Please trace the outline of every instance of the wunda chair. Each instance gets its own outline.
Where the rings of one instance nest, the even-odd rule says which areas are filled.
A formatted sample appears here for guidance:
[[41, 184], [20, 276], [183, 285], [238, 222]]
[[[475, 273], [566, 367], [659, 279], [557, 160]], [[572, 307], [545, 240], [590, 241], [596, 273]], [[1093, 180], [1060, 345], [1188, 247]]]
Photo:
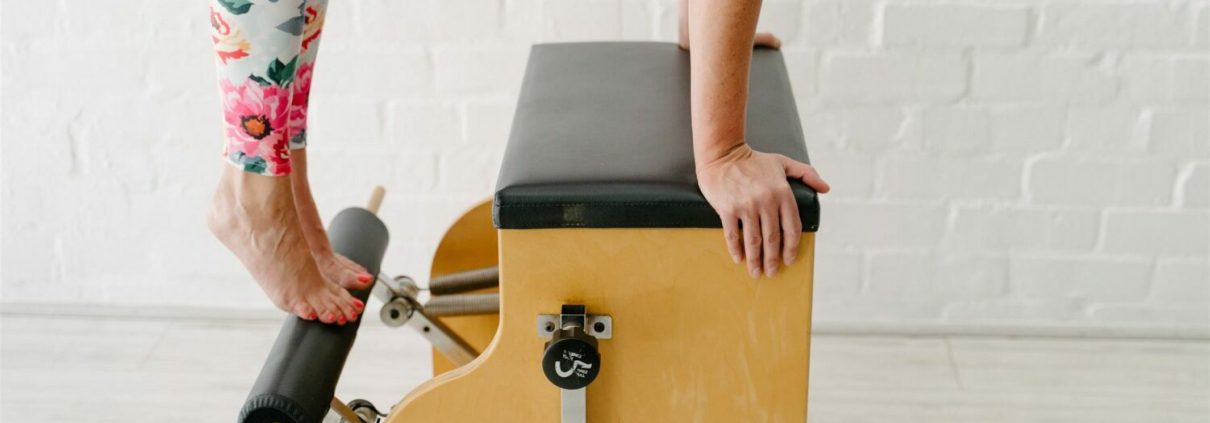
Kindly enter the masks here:
[[[428, 303], [418, 301], [419, 288], [406, 277], [379, 277], [373, 293], [385, 301], [381, 317], [389, 326], [412, 326], [434, 344], [434, 377], [403, 397], [386, 415], [365, 401], [340, 402], [332, 394], [357, 329], [357, 322], [341, 327], [289, 318], [239, 418], [243, 422], [319, 422], [330, 413], [348, 421], [401, 423], [422, 422], [803, 422], [806, 415], [814, 240], [820, 215], [815, 191], [798, 182], [791, 182], [804, 228], [799, 259], [772, 278], [751, 279], [745, 266], [733, 264], [724, 242], [719, 218], [696, 187], [690, 128], [688, 53], [666, 43], [574, 43], [539, 45], [532, 49], [494, 199], [469, 211], [450, 228], [434, 256]], [[748, 143], [758, 151], [779, 153], [806, 163], [808, 155], [781, 52], [759, 48], [753, 55], [746, 129]], [[367, 209], [353, 208], [336, 216], [329, 232], [335, 249], [377, 274], [387, 241], [386, 226]], [[364, 300], [369, 291], [353, 293]]]

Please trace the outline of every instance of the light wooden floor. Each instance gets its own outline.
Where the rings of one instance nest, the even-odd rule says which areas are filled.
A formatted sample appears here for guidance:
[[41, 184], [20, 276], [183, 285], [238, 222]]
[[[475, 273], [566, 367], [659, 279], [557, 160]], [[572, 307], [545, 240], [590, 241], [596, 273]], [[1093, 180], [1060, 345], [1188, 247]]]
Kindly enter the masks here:
[[[852, 422], [1072, 422], [1205, 423], [1210, 421], [1210, 343], [1199, 341], [946, 337], [815, 336], [814, 343], [809, 414], [811, 423]], [[0, 422], [220, 422], [233, 420], [276, 334], [278, 323], [265, 321], [63, 318], [5, 315], [0, 323]], [[428, 377], [429, 349], [422, 339], [405, 329], [386, 328], [374, 317], [365, 323], [337, 393], [344, 399], [365, 398], [384, 408]]]

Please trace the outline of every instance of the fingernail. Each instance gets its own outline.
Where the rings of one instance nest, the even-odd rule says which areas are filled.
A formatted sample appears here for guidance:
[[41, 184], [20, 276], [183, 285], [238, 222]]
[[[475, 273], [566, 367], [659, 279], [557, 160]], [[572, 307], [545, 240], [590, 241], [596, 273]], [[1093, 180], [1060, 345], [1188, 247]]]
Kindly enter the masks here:
[[368, 282], [370, 279], [370, 275], [366, 274], [360, 274], [362, 275], [358, 275], [358, 280], [361, 282]]
[[360, 300], [359, 299], [355, 299], [353, 301], [356, 308], [360, 309], [364, 307], [364, 303]]
[[750, 270], [751, 277], [755, 279], [758, 279], [760, 275], [760, 271], [761, 270], [754, 268]]
[[768, 277], [772, 277], [776, 274], [777, 270], [777, 266], [773, 266], [766, 269], [766, 274]]
[[741, 257], [738, 255], [732, 255], [733, 262], [738, 265], [741, 261]]
[[786, 265], [790, 265], [794, 263], [796, 259], [796, 254], [792, 254], [787, 256], [786, 261]]

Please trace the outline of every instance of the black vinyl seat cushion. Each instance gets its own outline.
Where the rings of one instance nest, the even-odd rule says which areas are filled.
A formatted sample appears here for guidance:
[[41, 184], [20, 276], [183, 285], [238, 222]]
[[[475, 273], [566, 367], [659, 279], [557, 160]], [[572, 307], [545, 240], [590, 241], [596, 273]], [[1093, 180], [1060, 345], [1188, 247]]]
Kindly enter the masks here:
[[[720, 228], [721, 221], [699, 190], [695, 176], [690, 118], [689, 53], [670, 43], [642, 42], [538, 44], [532, 48], [494, 198], [493, 221], [501, 229], [572, 228]], [[785, 64], [779, 50], [756, 49], [752, 61], [746, 128], [746, 140], [754, 150], [782, 154], [805, 163], [809, 159]], [[816, 192], [799, 181], [790, 181], [805, 232], [818, 230], [819, 206]]]

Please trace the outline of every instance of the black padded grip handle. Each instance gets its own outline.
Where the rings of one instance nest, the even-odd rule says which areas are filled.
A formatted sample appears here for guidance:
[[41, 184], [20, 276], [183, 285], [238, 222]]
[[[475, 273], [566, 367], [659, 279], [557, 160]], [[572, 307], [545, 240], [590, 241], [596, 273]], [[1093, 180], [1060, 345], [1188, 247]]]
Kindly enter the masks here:
[[[239, 415], [239, 423], [321, 423], [328, 411], [337, 383], [350, 350], [354, 342], [361, 319], [343, 326], [303, 320], [291, 315], [286, 321]], [[386, 225], [369, 211], [361, 208], [350, 208], [341, 212], [333, 219], [328, 232], [334, 250], [366, 268], [372, 276], [378, 274], [389, 239]], [[358, 299], [366, 302], [371, 289], [350, 292]]]

